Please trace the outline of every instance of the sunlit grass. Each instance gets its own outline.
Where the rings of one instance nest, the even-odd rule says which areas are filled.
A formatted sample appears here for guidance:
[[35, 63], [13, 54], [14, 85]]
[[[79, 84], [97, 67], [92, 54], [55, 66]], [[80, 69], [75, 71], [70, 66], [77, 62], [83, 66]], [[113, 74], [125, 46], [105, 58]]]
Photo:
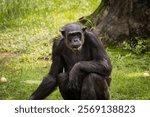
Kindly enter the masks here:
[[94, 0], [94, 2], [90, 0], [78, 0], [74, 1], [62, 0], [1, 0], [0, 15], [0, 52], [9, 52], [30, 53], [34, 53], [37, 58], [44, 55], [46, 56], [49, 51], [51, 46], [52, 45], [47, 42], [52, 42], [52, 39], [58, 35], [59, 34], [59, 30], [64, 24], [72, 22], [77, 21], [80, 17], [88, 15], [92, 13], [96, 8], [100, 2], [99, 0]]
[[145, 76], [145, 73], [150, 74], [150, 64], [149, 55], [148, 53], [144, 55], [135, 55], [130, 52], [126, 52], [119, 49], [117, 51], [113, 49], [112, 51], [110, 48], [109, 52], [113, 65], [112, 82], [111, 87], [111, 91], [112, 99], [150, 99], [150, 76]]
[[[126, 55], [126, 52], [122, 51], [116, 53], [116, 50], [112, 49], [109, 49], [108, 52], [110, 57], [113, 64], [112, 82], [111, 85], [111, 99], [150, 99], [150, 76], [145, 76], [144, 73], [150, 74], [149, 70], [150, 70], [149, 54], [148, 53], [142, 56], [141, 55], [135, 56], [134, 54]], [[45, 75], [47, 74], [50, 67], [51, 62], [50, 61], [40, 60], [39, 59], [34, 61], [22, 60], [22, 56], [20, 55], [12, 55], [6, 54], [6, 55], [0, 58], [0, 76], [7, 78], [8, 82], [0, 85], [0, 99], [28, 99], [31, 94], [38, 86], [42, 80]], [[56, 90], [53, 94], [48, 97], [47, 99], [62, 99], [61, 94], [60, 96], [59, 90]]]

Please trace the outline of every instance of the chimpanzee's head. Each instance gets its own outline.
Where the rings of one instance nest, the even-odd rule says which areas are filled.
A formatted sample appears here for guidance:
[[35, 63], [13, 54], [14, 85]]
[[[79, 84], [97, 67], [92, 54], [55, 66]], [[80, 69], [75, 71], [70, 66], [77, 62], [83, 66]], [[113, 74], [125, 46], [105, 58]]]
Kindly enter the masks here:
[[70, 24], [65, 25], [61, 30], [60, 30], [65, 40], [65, 43], [67, 47], [74, 51], [78, 51], [81, 50], [84, 43], [84, 32], [86, 28], [86, 27], [79, 23], [72, 23]]

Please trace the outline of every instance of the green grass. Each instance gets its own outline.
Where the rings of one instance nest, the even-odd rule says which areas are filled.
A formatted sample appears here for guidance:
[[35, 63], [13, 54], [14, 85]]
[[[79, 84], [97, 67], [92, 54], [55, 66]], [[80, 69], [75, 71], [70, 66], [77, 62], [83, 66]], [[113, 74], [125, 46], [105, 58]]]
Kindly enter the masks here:
[[37, 58], [41, 56], [47, 56], [47, 52], [48, 54], [49, 52], [52, 40], [51, 39], [59, 34], [59, 29], [64, 25], [67, 23], [73, 22], [78, 20], [79, 18], [83, 16], [88, 15], [94, 11], [100, 2], [99, 0], [93, 0], [95, 1], [87, 0], [78, 0], [74, 1], [62, 0], [0, 0], [0, 52], [14, 52], [25, 53], [29, 54], [29, 53], [33, 54], [37, 56]]
[[[49, 67], [50, 63], [49, 61], [41, 60], [39, 60], [35, 62], [29, 63], [31, 62], [22, 62], [19, 55], [15, 55], [10, 53], [4, 54], [5, 53], [1, 54], [0, 61], [0, 76], [7, 78], [8, 82], [4, 84], [0, 84], [0, 99], [28, 99], [31, 94], [37, 87], [42, 80], [44, 75], [48, 72]], [[54, 97], [57, 97], [57, 94], [49, 98], [52, 99], [58, 99], [61, 97], [56, 98]]]
[[[113, 65], [112, 81], [111, 86], [111, 95], [112, 99], [150, 99], [150, 79], [149, 75], [148, 77], [144, 76], [144, 73], [150, 71], [150, 62], [149, 58], [150, 54], [148, 53], [144, 55], [135, 55], [122, 50], [107, 49], [108, 52], [111, 58]], [[37, 88], [39, 84], [42, 80], [43, 76], [46, 75], [49, 69], [50, 65], [50, 61], [43, 60], [39, 60], [30, 62], [26, 61], [22, 61], [22, 57], [20, 55], [8, 53], [6, 54], [2, 53], [0, 59], [0, 69], [1, 73], [0, 75], [6, 77], [8, 80], [8, 82], [0, 85], [0, 99], [28, 99], [28, 98], [33, 91]], [[62, 99], [58, 90], [56, 90], [53, 94], [48, 97], [47, 99]]]
[[[51, 61], [51, 46], [53, 37], [57, 36], [61, 27], [67, 23], [73, 22], [79, 19], [80, 17], [88, 15], [96, 9], [100, 2], [100, 0], [78, 0], [74, 1], [62, 0], [0, 0], [0, 77], [4, 77], [7, 78], [8, 82], [0, 85], [0, 99], [28, 99], [31, 94], [39, 85], [43, 78], [47, 73], [50, 67]], [[146, 53], [142, 55], [136, 55], [131, 52], [120, 49], [112, 48], [108, 48], [107, 51], [109, 53], [113, 66], [112, 80], [111, 87], [111, 95], [112, 99], [150, 99], [150, 76], [143, 76], [146, 71], [150, 74], [150, 58], [149, 60], [150, 53]], [[58, 89], [46, 99], [62, 99]]]
[[149, 60], [150, 53], [148, 53], [144, 55], [136, 55], [130, 52], [124, 51], [126, 50], [116, 49], [108, 49], [108, 51], [110, 55], [113, 66], [112, 80], [111, 87], [111, 91], [112, 99], [150, 99], [150, 76], [145, 76], [144, 73], [150, 73], [150, 58]]

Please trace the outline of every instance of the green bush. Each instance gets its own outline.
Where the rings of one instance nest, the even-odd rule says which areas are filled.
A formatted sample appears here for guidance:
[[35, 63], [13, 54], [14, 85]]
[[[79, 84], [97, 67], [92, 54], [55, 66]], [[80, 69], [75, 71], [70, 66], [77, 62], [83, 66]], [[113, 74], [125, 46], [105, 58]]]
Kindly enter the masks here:
[[146, 40], [137, 38], [136, 41], [136, 42], [129, 41], [131, 42], [127, 41], [124, 41], [122, 44], [123, 49], [132, 51], [133, 52], [136, 54], [140, 54], [144, 52], [145, 52], [145, 51], [147, 47], [146, 41], [147, 42]]

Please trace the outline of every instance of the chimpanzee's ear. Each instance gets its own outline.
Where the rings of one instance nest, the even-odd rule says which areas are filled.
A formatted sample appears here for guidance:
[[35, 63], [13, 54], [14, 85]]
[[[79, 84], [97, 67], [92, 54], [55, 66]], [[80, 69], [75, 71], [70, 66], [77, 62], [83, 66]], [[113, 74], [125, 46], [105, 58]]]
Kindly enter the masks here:
[[61, 32], [62, 36], [66, 37], [65, 36], [65, 30], [63, 28], [59, 30]]
[[83, 33], [87, 28], [87, 26], [83, 26], [82, 31], [83, 29]]

